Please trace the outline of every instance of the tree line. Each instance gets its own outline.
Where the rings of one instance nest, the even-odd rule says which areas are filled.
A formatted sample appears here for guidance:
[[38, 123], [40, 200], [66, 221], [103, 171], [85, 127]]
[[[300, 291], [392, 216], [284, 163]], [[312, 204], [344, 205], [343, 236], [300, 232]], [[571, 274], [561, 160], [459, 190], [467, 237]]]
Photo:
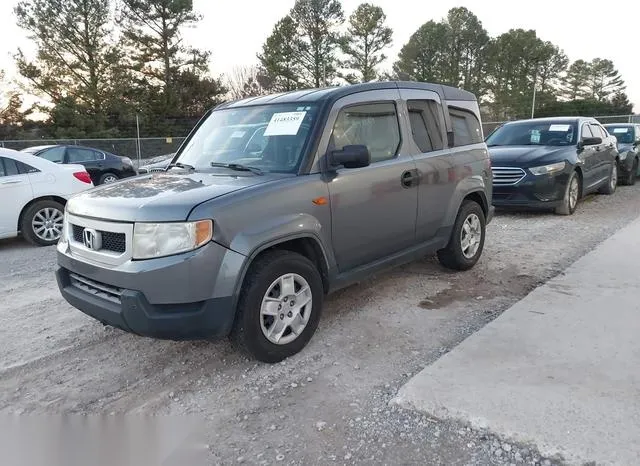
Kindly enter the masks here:
[[[381, 7], [363, 2], [347, 17], [339, 0], [296, 0], [289, 13], [277, 22], [259, 50], [254, 66], [238, 67], [223, 77], [212, 77], [209, 67], [210, 52], [186, 45], [182, 32], [202, 19], [193, 9], [192, 0], [22, 0], [15, 9], [17, 22], [35, 44], [36, 54], [31, 58], [18, 49], [15, 56], [22, 90], [5, 95], [0, 113], [0, 138], [30, 134], [65, 138], [130, 136], [137, 114], [143, 136], [183, 135], [207, 109], [225, 100], [307, 88], [394, 79], [436, 82], [464, 88], [478, 95], [485, 118], [495, 120], [529, 117], [536, 88], [536, 116], [567, 114], [607, 115], [632, 113], [623, 80], [610, 59], [570, 61], [559, 46], [539, 38], [534, 30], [512, 29], [496, 37], [490, 36], [477, 16], [465, 7], [452, 8], [442, 20], [430, 20], [419, 27], [402, 47], [390, 70], [383, 69], [388, 49], [393, 45], [393, 32]], [[22, 91], [42, 97], [48, 103], [23, 111]], [[29, 117], [36, 112], [46, 115], [45, 121], [35, 121]], [[0, 72], [0, 87], [4, 78]]]

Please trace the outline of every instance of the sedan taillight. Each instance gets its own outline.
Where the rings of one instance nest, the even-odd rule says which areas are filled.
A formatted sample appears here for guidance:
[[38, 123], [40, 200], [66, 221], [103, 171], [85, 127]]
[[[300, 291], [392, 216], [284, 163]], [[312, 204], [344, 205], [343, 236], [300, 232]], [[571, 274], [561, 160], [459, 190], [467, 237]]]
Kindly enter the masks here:
[[82, 171], [80, 172], [74, 172], [73, 175], [75, 178], [83, 182], [88, 184], [92, 183], [91, 179], [87, 171]]

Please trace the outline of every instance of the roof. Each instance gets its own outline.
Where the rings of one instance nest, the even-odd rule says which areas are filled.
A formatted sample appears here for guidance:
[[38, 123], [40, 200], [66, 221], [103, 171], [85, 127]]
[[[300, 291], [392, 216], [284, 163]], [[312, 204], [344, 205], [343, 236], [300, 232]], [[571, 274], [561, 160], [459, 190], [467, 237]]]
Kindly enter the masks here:
[[400, 81], [390, 81], [388, 82], [377, 82], [344, 86], [340, 86], [301, 90], [263, 96], [252, 97], [222, 104], [216, 108], [233, 108], [268, 104], [321, 102], [329, 100], [334, 101], [338, 99], [355, 93], [375, 90], [396, 89], [417, 89], [437, 92], [444, 100], [455, 100], [476, 101], [475, 95], [470, 92], [441, 84]]
[[54, 147], [56, 147], [56, 145], [42, 145], [40, 146], [32, 146], [21, 150], [21, 152], [31, 152], [31, 153], [35, 152], [49, 148]]
[[638, 123], [607, 123], [602, 125], [605, 127], [609, 126], [626, 127], [633, 127], [638, 125]]

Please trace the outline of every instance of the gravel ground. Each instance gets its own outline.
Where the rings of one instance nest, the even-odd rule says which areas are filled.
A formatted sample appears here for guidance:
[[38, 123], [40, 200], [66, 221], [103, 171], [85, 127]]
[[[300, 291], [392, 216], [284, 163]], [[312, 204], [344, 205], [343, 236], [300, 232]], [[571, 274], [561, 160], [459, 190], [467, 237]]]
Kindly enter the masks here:
[[20, 240], [0, 241], [0, 401], [0, 413], [96, 413], [193, 414], [205, 421], [210, 464], [449, 464], [560, 464], [562, 459], [542, 459], [533, 446], [506, 444], [489, 433], [472, 430], [463, 425], [435, 420], [387, 404], [407, 378], [441, 356], [540, 284], [555, 275], [640, 214], [640, 187], [621, 187], [614, 196], [593, 196], [583, 202], [574, 216], [560, 217], [545, 213], [514, 214], [501, 212], [490, 226], [482, 260], [471, 272], [457, 273], [446, 272], [430, 257], [382, 274], [328, 298], [319, 329], [307, 349], [283, 363], [271, 366], [256, 363], [235, 352], [226, 341], [178, 343], [140, 338], [103, 326], [66, 304], [58, 294], [53, 276], [55, 248], [31, 248]]

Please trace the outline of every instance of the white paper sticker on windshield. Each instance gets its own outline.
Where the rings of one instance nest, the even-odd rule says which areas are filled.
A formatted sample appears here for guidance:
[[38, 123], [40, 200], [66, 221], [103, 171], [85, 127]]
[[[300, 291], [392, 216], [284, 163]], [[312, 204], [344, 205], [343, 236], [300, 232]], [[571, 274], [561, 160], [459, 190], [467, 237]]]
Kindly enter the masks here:
[[629, 128], [614, 128], [613, 131], [615, 133], [627, 133], [629, 132]]
[[243, 131], [236, 131], [230, 136], [233, 138], [243, 138], [246, 133]]
[[550, 125], [549, 131], [552, 132], [568, 132], [572, 126], [568, 124], [552, 124], [554, 125]]
[[275, 113], [272, 117], [267, 128], [264, 133], [264, 136], [295, 135], [297, 134], [307, 112], [302, 112], [291, 112]]

